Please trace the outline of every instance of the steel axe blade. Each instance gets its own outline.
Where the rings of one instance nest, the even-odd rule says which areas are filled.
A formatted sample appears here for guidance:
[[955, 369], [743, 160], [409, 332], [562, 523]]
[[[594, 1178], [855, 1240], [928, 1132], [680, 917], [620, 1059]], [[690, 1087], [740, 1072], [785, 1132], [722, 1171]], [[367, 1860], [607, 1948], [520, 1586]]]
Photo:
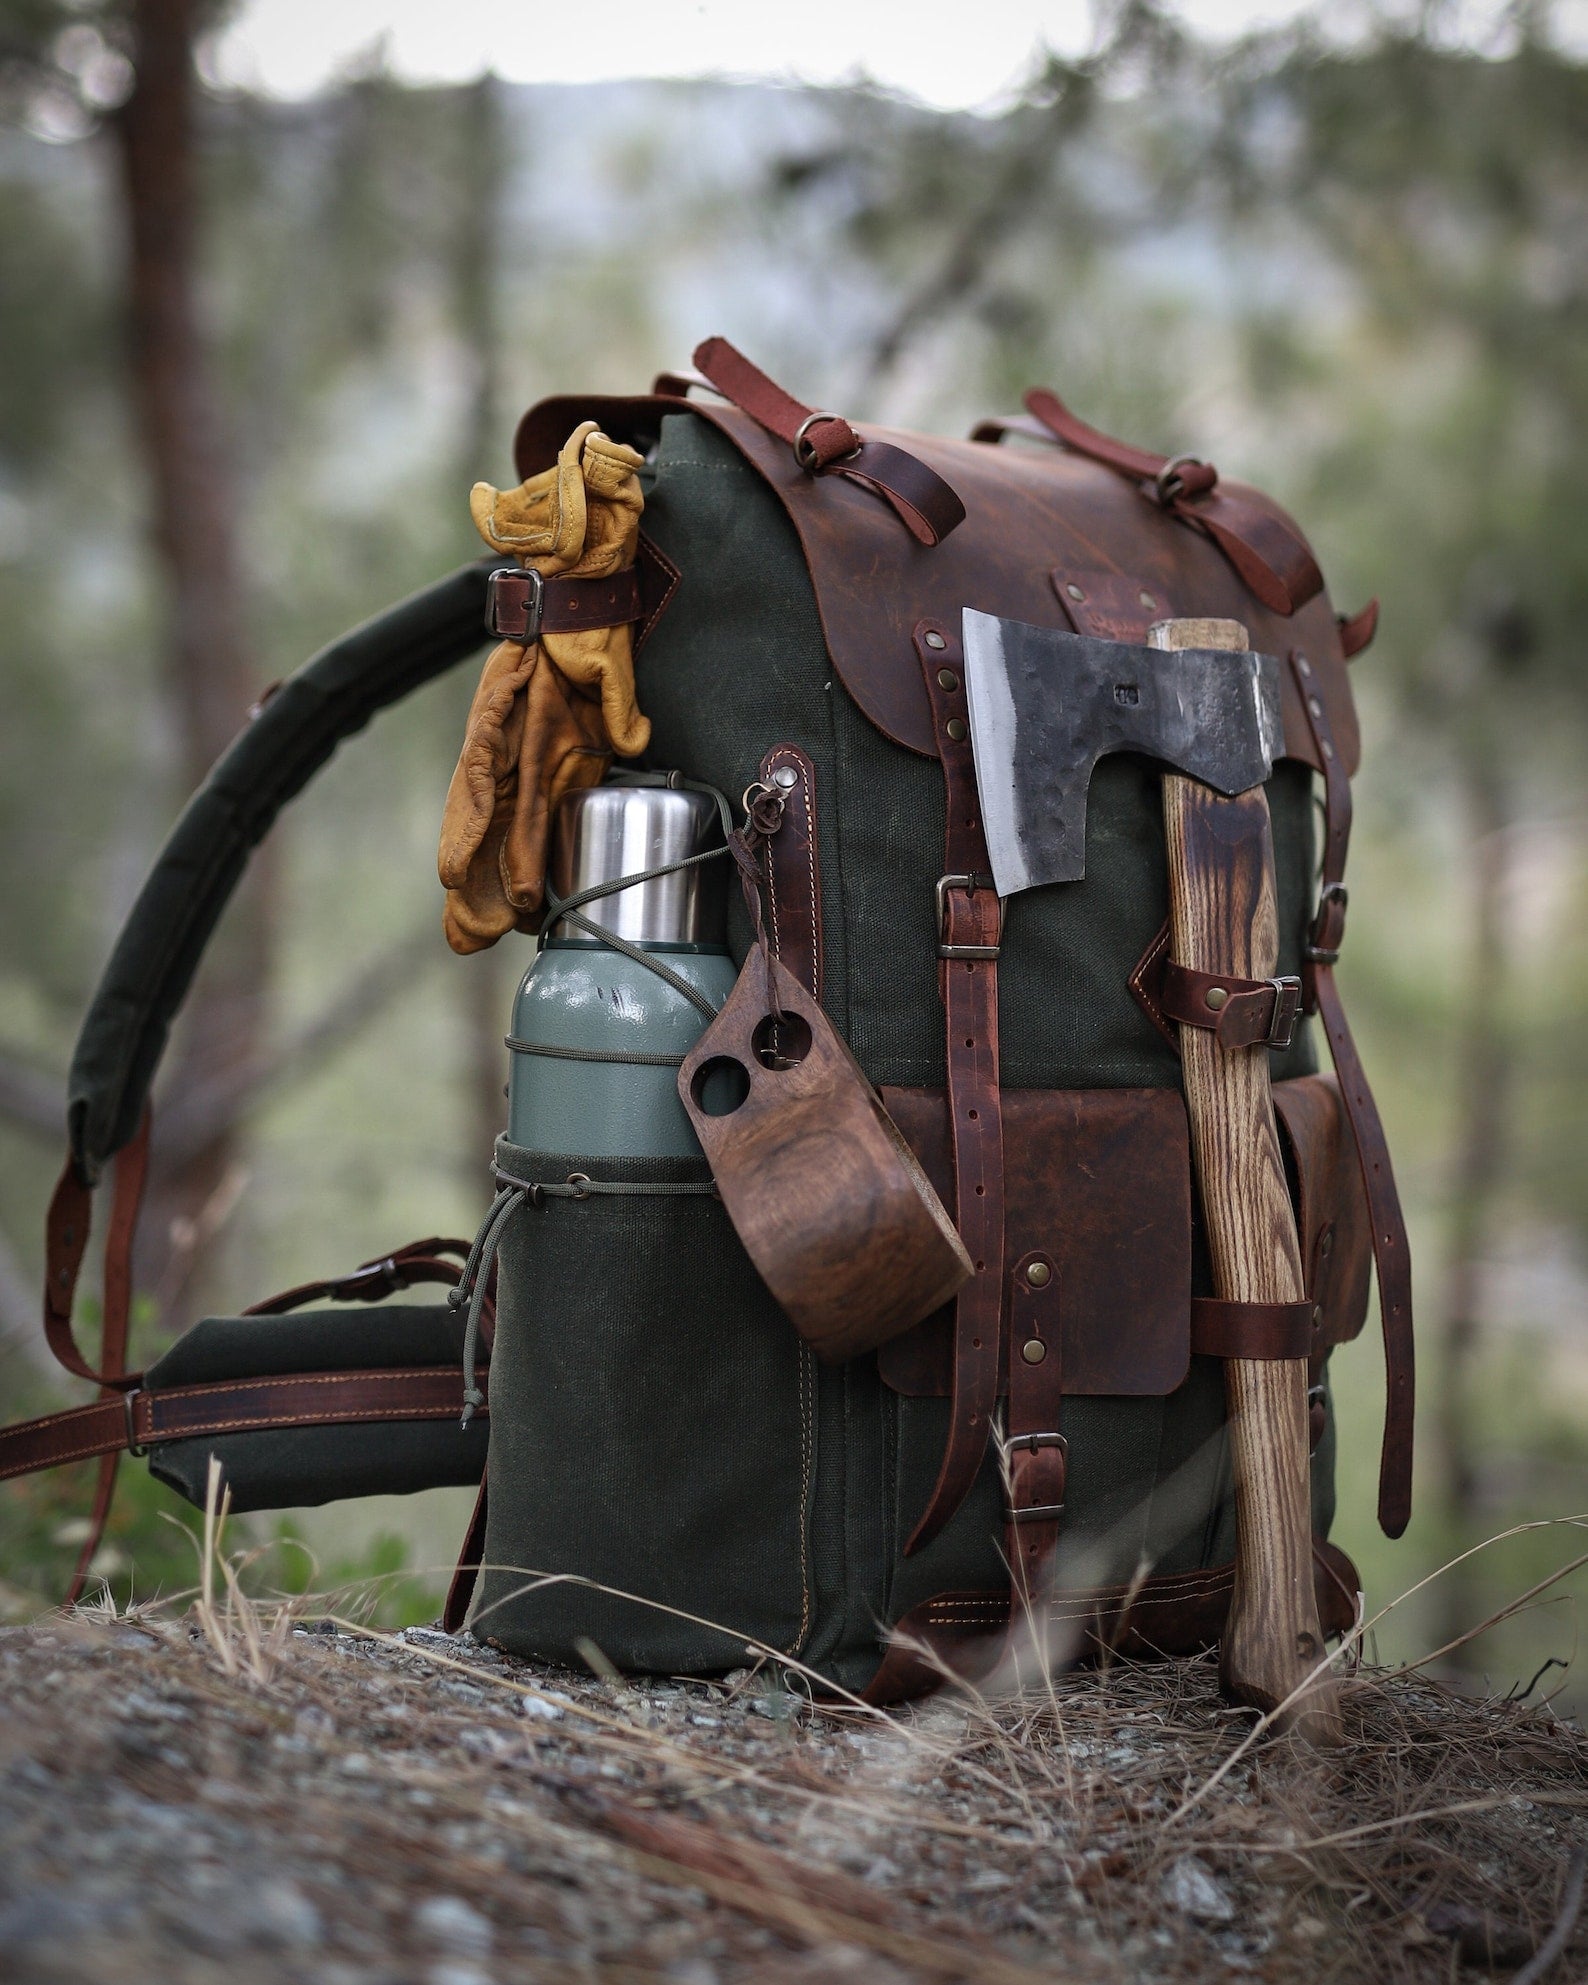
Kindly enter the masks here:
[[1087, 799], [1093, 767], [1106, 754], [1130, 750], [1163, 761], [1221, 793], [1235, 795], [1265, 782], [1283, 743], [1278, 659], [1256, 653], [1198, 649], [1160, 651], [1029, 625], [966, 608], [963, 613], [963, 660], [977, 781], [994, 880], [1000, 896], [1051, 883], [1080, 880], [1085, 869]]

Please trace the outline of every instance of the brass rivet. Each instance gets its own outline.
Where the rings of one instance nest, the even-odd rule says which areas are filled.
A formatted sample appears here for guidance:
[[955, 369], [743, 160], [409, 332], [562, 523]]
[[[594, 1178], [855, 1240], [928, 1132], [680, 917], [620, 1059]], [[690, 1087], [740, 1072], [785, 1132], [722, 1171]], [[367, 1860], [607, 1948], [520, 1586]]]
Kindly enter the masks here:
[[939, 686], [946, 691], [953, 691], [959, 689], [959, 678], [955, 672], [946, 668], [939, 671], [937, 678]]
[[1321, 741], [1321, 747], [1322, 755], [1327, 759], [1332, 760], [1335, 755], [1333, 747], [1327, 739]]
[[1219, 1011], [1226, 1005], [1229, 997], [1228, 990], [1222, 987], [1216, 986], [1209, 989], [1205, 995], [1205, 1004], [1209, 1010]]
[[1046, 1357], [1046, 1346], [1038, 1339], [1029, 1339], [1022, 1345], [1021, 1354], [1024, 1361], [1032, 1365], [1040, 1364]]
[[1333, 1240], [1333, 1227], [1325, 1229], [1319, 1240], [1319, 1248], [1320, 1254], [1326, 1257], [1332, 1250]]
[[798, 772], [794, 767], [787, 765], [776, 767], [772, 775], [773, 783], [782, 789], [789, 789], [798, 783]]
[[1065, 591], [1071, 599], [1079, 602], [1085, 600], [1086, 596], [1082, 588], [1074, 582], [1066, 582]]
[[1308, 703], [1309, 712], [1316, 718], [1322, 716], [1322, 705], [1318, 698], [1309, 696]]
[[1026, 1279], [1029, 1285], [1035, 1288], [1045, 1287], [1051, 1279], [1051, 1270], [1048, 1263], [1040, 1259], [1031, 1263], [1026, 1270]]
[[964, 721], [958, 718], [952, 718], [945, 727], [949, 738], [956, 742], [964, 741], [967, 735], [967, 727]]
[[1312, 673], [1311, 664], [1304, 655], [1298, 654], [1296, 658], [1297, 667], [1302, 675], [1308, 676]]
[[1313, 1309], [1312, 1320], [1312, 1329], [1316, 1331], [1322, 1328], [1323, 1320], [1323, 1310], [1321, 1304], [1316, 1304]]
[[1145, 609], [1156, 610], [1158, 604], [1154, 596], [1143, 589], [1138, 595], [1139, 602]]
[[934, 630], [926, 633], [924, 637], [924, 642], [927, 647], [936, 651], [941, 651], [947, 647], [946, 638], [940, 633]]

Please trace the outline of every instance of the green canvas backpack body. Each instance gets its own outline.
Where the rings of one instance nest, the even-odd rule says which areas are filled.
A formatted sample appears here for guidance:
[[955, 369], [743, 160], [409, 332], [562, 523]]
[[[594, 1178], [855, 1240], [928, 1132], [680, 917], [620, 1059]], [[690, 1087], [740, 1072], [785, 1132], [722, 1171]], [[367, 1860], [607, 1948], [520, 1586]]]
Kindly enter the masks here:
[[[1393, 1533], [1406, 1522], [1410, 1373], [1404, 1239], [1380, 1132], [1333, 986], [1356, 730], [1344, 652], [1371, 629], [1336, 621], [1294, 525], [1254, 493], [1106, 441], [1036, 394], [1037, 421], [988, 425], [963, 444], [859, 428], [770, 401], [752, 370], [714, 340], [707, 369], [730, 399], [696, 401], [672, 378], [642, 400], [552, 400], [525, 417], [517, 466], [533, 475], [585, 418], [645, 453], [645, 606], [635, 672], [654, 765], [733, 795], [756, 788], [777, 802], [761, 880], [768, 942], [851, 1048], [971, 1245], [975, 1215], [949, 1123], [950, 1094], [988, 1093], [985, 1061], [948, 1052], [969, 996], [994, 1026], [1001, 1268], [990, 1302], [990, 1354], [963, 1299], [870, 1354], [824, 1365], [798, 1337], [734, 1232], [701, 1158], [619, 1159], [497, 1143], [499, 1177], [629, 1189], [533, 1195], [499, 1226], [485, 1415], [462, 1428], [458, 1305], [205, 1323], [221, 1362], [183, 1341], [139, 1382], [124, 1373], [70, 1440], [150, 1446], [156, 1472], [192, 1496], [215, 1452], [246, 1506], [327, 1499], [379, 1487], [485, 1478], [448, 1619], [516, 1653], [573, 1663], [592, 1645], [620, 1668], [709, 1673], [742, 1664], [746, 1648], [887, 1701], [993, 1656], [1012, 1619], [1011, 1553], [1043, 1537], [1042, 1584], [1059, 1649], [1189, 1650], [1218, 1638], [1236, 1545], [1219, 1330], [1191, 1167], [1175, 1030], [1154, 999], [1168, 899], [1159, 767], [1129, 753], [1101, 760], [1091, 780], [1085, 881], [1030, 890], [999, 907], [956, 991], [958, 924], [988, 914], [965, 797], [958, 642], [962, 607], [1136, 645], [1166, 617], [1233, 618], [1285, 666], [1285, 752], [1269, 780], [1283, 977], [1321, 1018], [1345, 1086], [1320, 1072], [1311, 1021], [1267, 1050], [1312, 1311], [1305, 1341], [1278, 1348], [1309, 1359], [1316, 1582], [1325, 1627], [1351, 1624], [1356, 1575], [1331, 1545], [1335, 1443], [1325, 1359], [1363, 1326], [1375, 1238], [1392, 1374], [1380, 1513]], [[87, 1191], [112, 1152], [133, 1150], [163, 1032], [250, 847], [343, 734], [477, 645], [485, 568], [467, 568], [325, 652], [273, 697], [189, 808], [141, 896], [87, 1020], [71, 1079], [71, 1158], [52, 1212], [51, 1287], [85, 1232]], [[0, 1435], [4, 1473], [58, 1457], [57, 1418]], [[368, 1298], [409, 1278], [400, 1258], [325, 1291]], [[1021, 1453], [1040, 1459], [1050, 1501], [1021, 1523]], [[405, 1259], [441, 1282], [459, 1273], [435, 1241]], [[1051, 1429], [1010, 1440], [1037, 1382]], [[736, 961], [752, 947], [749, 914], [735, 905], [728, 938]], [[385, 1434], [361, 1461], [350, 1430]], [[1321, 871], [1313, 788], [1326, 795]]]

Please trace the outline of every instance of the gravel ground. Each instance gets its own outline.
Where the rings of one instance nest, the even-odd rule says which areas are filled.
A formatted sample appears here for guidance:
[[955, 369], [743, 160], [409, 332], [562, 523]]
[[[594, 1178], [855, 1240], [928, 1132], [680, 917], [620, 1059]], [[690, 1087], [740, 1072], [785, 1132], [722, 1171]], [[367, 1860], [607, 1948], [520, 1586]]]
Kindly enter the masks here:
[[[1347, 1744], [1326, 1756], [1250, 1737], [1250, 1718], [1220, 1705], [1208, 1662], [1080, 1672], [1037, 1694], [996, 1703], [943, 1699], [891, 1717], [815, 1710], [764, 1671], [714, 1683], [604, 1679], [541, 1670], [427, 1629], [387, 1636], [244, 1610], [228, 1619], [64, 1616], [0, 1633], [0, 1976], [30, 1984], [299, 1980], [325, 1985], [481, 1985], [510, 1980], [758, 1981], [1307, 1979], [1441, 1980], [1512, 1975], [1570, 1912], [1575, 1852], [1588, 1838], [1588, 1746], [1579, 1730], [1535, 1708], [1463, 1702], [1422, 1679], [1361, 1675], [1346, 1691]], [[1588, 1927], [1581, 1922], [1548, 1977], [1565, 1985], [1588, 1974]]]

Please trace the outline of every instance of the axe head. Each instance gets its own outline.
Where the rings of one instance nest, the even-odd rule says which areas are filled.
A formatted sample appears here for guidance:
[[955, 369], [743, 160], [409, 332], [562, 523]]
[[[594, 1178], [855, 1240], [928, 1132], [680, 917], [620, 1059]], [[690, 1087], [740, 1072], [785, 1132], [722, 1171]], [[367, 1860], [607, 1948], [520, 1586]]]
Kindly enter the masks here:
[[1152, 757], [1228, 796], [1265, 782], [1283, 743], [1279, 663], [1272, 655], [1205, 649], [1159, 651], [1006, 620], [967, 608], [963, 614], [963, 658], [977, 782], [994, 880], [1002, 897], [1044, 884], [1080, 880], [1085, 868], [1087, 798], [1093, 767], [1105, 754], [1128, 751]]

